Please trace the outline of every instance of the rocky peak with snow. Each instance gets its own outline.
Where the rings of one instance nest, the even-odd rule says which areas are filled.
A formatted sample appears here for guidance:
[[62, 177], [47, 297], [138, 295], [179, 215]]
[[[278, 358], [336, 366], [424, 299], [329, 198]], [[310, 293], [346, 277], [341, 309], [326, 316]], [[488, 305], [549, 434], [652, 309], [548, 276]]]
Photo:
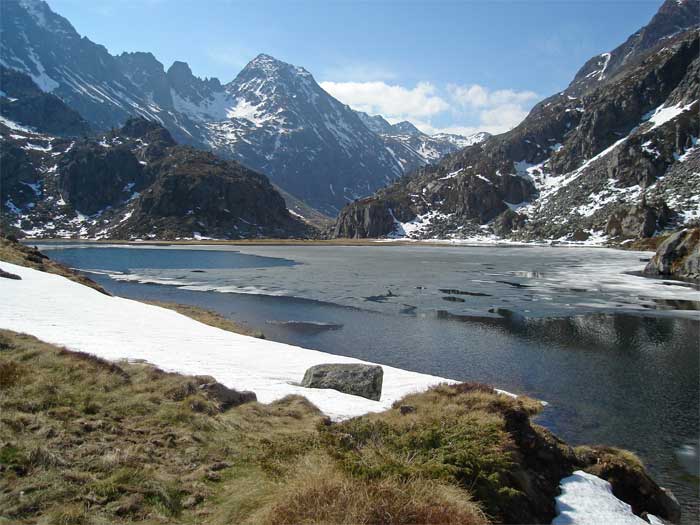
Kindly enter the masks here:
[[622, 44], [611, 51], [602, 53], [589, 59], [577, 73], [566, 91], [567, 95], [579, 96], [596, 88], [620, 74], [627, 68], [633, 68], [650, 50], [664, 40], [697, 25], [700, 18], [700, 3], [693, 0], [665, 0], [657, 12], [648, 24], [632, 35]]
[[610, 54], [609, 64], [600, 64], [596, 76], [587, 72], [600, 57], [591, 58], [570, 88], [537, 104], [522, 123], [512, 130], [449, 155], [434, 166], [425, 166], [373, 196], [347, 206], [340, 214], [334, 235], [349, 237], [386, 236], [427, 238], [549, 240], [586, 243], [621, 242], [696, 223], [700, 220], [700, 149], [697, 144], [700, 133], [700, 37], [697, 18], [688, 15], [698, 4], [666, 2], [652, 21]]
[[173, 104], [170, 92], [170, 87], [168, 78], [165, 73], [163, 66], [151, 53], [143, 52], [137, 52], [129, 53], [125, 52], [116, 57], [122, 72], [135, 86], [139, 87], [146, 96], [149, 96], [154, 103], [163, 108], [172, 108]]
[[355, 111], [359, 118], [369, 129], [379, 135], [384, 142], [385, 146], [400, 163], [403, 171], [407, 173], [427, 164], [435, 163], [447, 155], [467, 146], [481, 142], [490, 136], [487, 132], [481, 132], [466, 136], [444, 133], [429, 135], [421, 131], [409, 121], [403, 121], [393, 125], [380, 115], [373, 116], [361, 111]]
[[180, 97], [194, 104], [200, 104], [205, 100], [209, 99], [223, 92], [223, 87], [217, 78], [211, 78], [201, 79], [193, 74], [187, 62], [175, 61], [167, 71], [167, 80], [170, 88]]
[[402, 121], [392, 125], [392, 130], [397, 134], [416, 135], [420, 135], [425, 134], [408, 121]]
[[362, 122], [372, 131], [378, 134], [390, 134], [394, 131], [390, 123], [380, 115], [369, 115], [368, 113], [360, 111], [356, 111], [356, 113]]

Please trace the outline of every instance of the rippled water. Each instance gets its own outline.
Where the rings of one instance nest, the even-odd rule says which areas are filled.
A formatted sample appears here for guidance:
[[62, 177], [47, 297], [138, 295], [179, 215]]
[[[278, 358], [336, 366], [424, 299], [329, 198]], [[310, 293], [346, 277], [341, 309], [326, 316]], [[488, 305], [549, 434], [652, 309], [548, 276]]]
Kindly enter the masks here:
[[74, 267], [92, 271], [92, 276], [117, 295], [201, 305], [260, 329], [271, 339], [460, 380], [482, 381], [513, 392], [528, 394], [550, 402], [538, 420], [572, 444], [599, 443], [630, 448], [640, 455], [663, 485], [672, 488], [683, 504], [686, 524], [700, 520], [697, 478], [690, 474], [693, 458], [688, 445], [697, 446], [700, 429], [700, 291], [687, 283], [636, 276], [650, 254], [598, 249], [526, 247], [451, 247], [405, 246], [335, 247], [324, 246], [188, 247], [145, 248], [52, 246], [51, 256]]

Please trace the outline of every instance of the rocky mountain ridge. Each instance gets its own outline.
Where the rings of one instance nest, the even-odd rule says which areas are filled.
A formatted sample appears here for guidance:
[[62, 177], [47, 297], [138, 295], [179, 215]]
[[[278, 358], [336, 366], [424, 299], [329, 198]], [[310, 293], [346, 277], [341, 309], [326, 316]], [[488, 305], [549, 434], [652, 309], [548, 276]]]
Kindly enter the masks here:
[[101, 132], [120, 126], [131, 116], [140, 116], [157, 122], [166, 128], [177, 142], [211, 150], [219, 156], [240, 161], [246, 166], [269, 176], [275, 184], [318, 210], [334, 216], [346, 202], [372, 193], [425, 161], [426, 155], [433, 161], [444, 152], [455, 148], [447, 145], [428, 148], [422, 158], [416, 148], [394, 140], [392, 144], [398, 155], [387, 149], [386, 140], [366, 127], [353, 111], [324, 91], [308, 71], [262, 54], [253, 59], [229, 84], [223, 84], [217, 79], [199, 79], [185, 62], [176, 61], [167, 69], [149, 52], [135, 52], [113, 56], [102, 46], [80, 36], [66, 19], [56, 14], [42, 0], [9, 0], [3, 3], [2, 38], [0, 45], [0, 62], [6, 67], [28, 74], [43, 92], [55, 95], [80, 114], [94, 130]]
[[[333, 233], [339, 237], [366, 237], [387, 236], [417, 238], [543, 240], [598, 243], [619, 242], [650, 235], [665, 228], [684, 226], [700, 218], [700, 150], [697, 146], [699, 97], [698, 18], [688, 14], [695, 6], [690, 2], [667, 0], [651, 23], [610, 54], [609, 76], [589, 72], [595, 60], [587, 62], [568, 89], [537, 104], [523, 122], [511, 131], [449, 155], [435, 166], [424, 167], [372, 196], [349, 205], [341, 212]], [[625, 50], [624, 60], [615, 59]]]
[[430, 135], [422, 132], [410, 122], [404, 121], [392, 125], [380, 115], [370, 115], [364, 112], [356, 111], [363, 123], [383, 140], [386, 148], [401, 164], [403, 171], [407, 173], [428, 164], [434, 164], [447, 155], [465, 147], [482, 142], [491, 136], [489, 133], [483, 132], [474, 133], [468, 136], [444, 133]]

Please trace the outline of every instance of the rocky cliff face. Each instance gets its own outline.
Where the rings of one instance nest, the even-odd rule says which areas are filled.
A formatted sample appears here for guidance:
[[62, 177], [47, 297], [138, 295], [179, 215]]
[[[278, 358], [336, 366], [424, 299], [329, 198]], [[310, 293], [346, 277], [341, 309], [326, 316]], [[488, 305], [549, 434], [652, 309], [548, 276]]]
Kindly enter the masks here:
[[[334, 235], [363, 236], [365, 231], [379, 232], [380, 236], [475, 238], [503, 237], [520, 240], [552, 240], [582, 242], [620, 241], [654, 234], [658, 230], [692, 223], [700, 218], [700, 150], [697, 146], [700, 72], [698, 16], [690, 16], [698, 6], [690, 2], [668, 0], [650, 23], [610, 54], [610, 62], [595, 69], [596, 60], [589, 61], [566, 90], [537, 104], [524, 121], [513, 130], [452, 154], [434, 166], [422, 168], [369, 198], [350, 204], [340, 214]], [[379, 224], [355, 224], [355, 219], [368, 217], [361, 209], [370, 206], [373, 216], [395, 215], [394, 225], [382, 219]]]
[[93, 139], [68, 139], [34, 131], [8, 120], [0, 124], [0, 185], [2, 189], [1, 222], [22, 234], [34, 237], [149, 239], [204, 238], [305, 237], [313, 233], [313, 228], [289, 214], [284, 201], [266, 177], [250, 170], [236, 162], [223, 160], [208, 152], [177, 144], [162, 126], [144, 119], [131, 119], [120, 129]]

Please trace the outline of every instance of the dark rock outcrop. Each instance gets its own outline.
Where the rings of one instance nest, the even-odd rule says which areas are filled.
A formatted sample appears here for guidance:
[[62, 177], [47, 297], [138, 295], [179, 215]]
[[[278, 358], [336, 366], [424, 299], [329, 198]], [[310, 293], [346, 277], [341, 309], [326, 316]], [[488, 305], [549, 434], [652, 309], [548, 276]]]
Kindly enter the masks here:
[[12, 280], [21, 280], [21, 276], [5, 271], [0, 268], [0, 278], [4, 278]]
[[3, 164], [0, 176], [6, 206], [2, 209], [3, 221], [12, 224], [29, 235], [42, 237], [71, 236], [108, 238], [194, 238], [306, 237], [313, 235], [314, 229], [289, 213], [283, 199], [266, 177], [246, 168], [237, 162], [223, 160], [208, 152], [177, 144], [167, 130], [157, 123], [141, 118], [133, 118], [120, 129], [111, 131], [98, 138], [70, 141], [24, 131], [0, 129], [3, 141], [0, 159]]
[[395, 230], [395, 218], [390, 207], [383, 205], [384, 203], [369, 202], [367, 206], [360, 205], [365, 201], [358, 201], [358, 205], [344, 208], [336, 222], [333, 232], [333, 237], [352, 238], [371, 238], [384, 236], [389, 234]]
[[645, 268], [644, 273], [651, 275], [672, 276], [700, 280], [700, 228], [693, 228], [679, 231], [671, 235], [660, 244], [655, 254]]
[[526, 218], [510, 209], [507, 209], [499, 215], [493, 222], [493, 229], [495, 234], [502, 237], [508, 236], [514, 231], [524, 226]]
[[199, 389], [206, 394], [209, 398], [214, 400], [218, 403], [221, 410], [224, 411], [230, 408], [238, 406], [245, 403], [257, 401], [257, 397], [255, 393], [250, 391], [239, 391], [229, 388], [222, 384], [215, 381], [210, 381], [199, 385]]
[[148, 180], [142, 166], [129, 148], [125, 146], [105, 146], [93, 141], [86, 141], [71, 148], [61, 159], [58, 165], [58, 190], [65, 200], [71, 204], [76, 210], [88, 215], [94, 214], [110, 206], [121, 204], [135, 192], [142, 190]]
[[306, 371], [301, 385], [307, 388], [333, 389], [348, 394], [359, 396], [378, 401], [381, 396], [383, 376], [383, 370], [381, 366], [375, 365], [353, 364], [323, 364], [313, 366]]
[[605, 231], [607, 235], [614, 238], [633, 239], [639, 239], [652, 237], [658, 230], [662, 230], [669, 222], [671, 213], [665, 203], [661, 203], [656, 207], [648, 205], [645, 201], [638, 204], [626, 207], [612, 214], [608, 220]]

